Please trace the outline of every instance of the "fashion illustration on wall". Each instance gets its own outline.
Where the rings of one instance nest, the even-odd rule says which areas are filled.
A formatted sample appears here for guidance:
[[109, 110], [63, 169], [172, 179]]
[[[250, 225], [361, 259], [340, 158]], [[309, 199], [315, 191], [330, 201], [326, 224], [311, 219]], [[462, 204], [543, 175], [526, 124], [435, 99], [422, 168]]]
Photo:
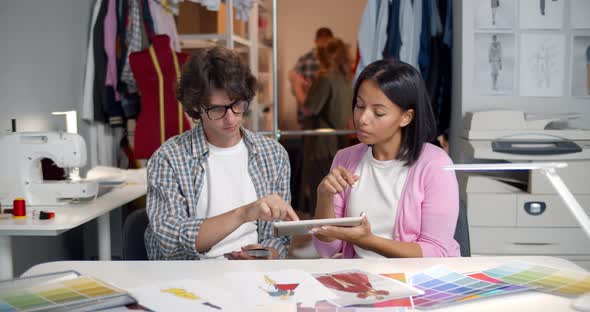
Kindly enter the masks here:
[[572, 89], [571, 87], [572, 96], [579, 97], [590, 97], [590, 33], [589, 35], [579, 36], [574, 36], [572, 46]]
[[514, 35], [510, 34], [476, 34], [474, 39], [475, 47], [474, 51], [475, 69], [475, 77], [474, 82], [479, 94], [511, 94], [513, 89], [513, 76], [515, 48]]
[[519, 3], [520, 4], [519, 9], [520, 27], [524, 29], [559, 29], [562, 27], [563, 21], [564, 0], [520, 0]]
[[565, 37], [561, 35], [525, 34], [521, 35], [520, 56], [520, 79], [521, 95], [526, 96], [562, 96], [563, 92], [565, 57], [563, 51], [565, 51]]
[[474, 8], [475, 12], [474, 17], [475, 29], [512, 29], [514, 21], [514, 0], [476, 0]]

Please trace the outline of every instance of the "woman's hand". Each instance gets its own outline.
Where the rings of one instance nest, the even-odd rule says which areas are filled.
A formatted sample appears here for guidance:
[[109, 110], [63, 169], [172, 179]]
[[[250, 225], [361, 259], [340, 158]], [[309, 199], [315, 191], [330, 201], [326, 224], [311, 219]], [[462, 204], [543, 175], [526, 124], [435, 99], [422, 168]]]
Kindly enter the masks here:
[[352, 186], [360, 177], [353, 174], [343, 167], [339, 166], [330, 171], [330, 172], [320, 183], [317, 189], [319, 195], [333, 195], [344, 191], [348, 186]]
[[363, 218], [360, 225], [353, 227], [329, 226], [327, 225], [313, 228], [311, 231], [314, 235], [319, 236], [323, 238], [328, 238], [341, 240], [349, 242], [362, 248], [367, 245], [367, 243], [373, 236], [370, 225], [369, 221], [367, 219], [366, 215], [362, 214]]

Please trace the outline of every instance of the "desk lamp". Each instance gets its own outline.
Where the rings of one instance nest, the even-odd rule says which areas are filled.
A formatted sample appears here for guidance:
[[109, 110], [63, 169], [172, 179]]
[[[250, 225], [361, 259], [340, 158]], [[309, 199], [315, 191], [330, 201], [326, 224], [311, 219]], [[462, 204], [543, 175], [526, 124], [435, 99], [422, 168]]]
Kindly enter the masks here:
[[[484, 164], [458, 164], [446, 166], [442, 169], [448, 170], [463, 171], [489, 171], [512, 170], [540, 170], [543, 175], [547, 178], [562, 200], [570, 210], [590, 240], [590, 219], [563, 181], [556, 172], [556, 169], [567, 167], [567, 163], [561, 162], [553, 162], [539, 163], [531, 162], [529, 163], [506, 163]], [[590, 311], [590, 293], [586, 293], [575, 300], [572, 305], [575, 309], [582, 311]]]

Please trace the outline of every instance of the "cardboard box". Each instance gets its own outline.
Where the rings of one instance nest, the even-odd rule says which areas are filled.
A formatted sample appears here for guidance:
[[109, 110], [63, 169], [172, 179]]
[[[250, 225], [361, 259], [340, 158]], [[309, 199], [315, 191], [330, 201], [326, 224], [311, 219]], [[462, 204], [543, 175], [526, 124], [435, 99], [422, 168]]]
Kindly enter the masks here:
[[[185, 1], [179, 3], [179, 15], [175, 17], [178, 34], [226, 34], [226, 8], [225, 3], [221, 3], [218, 11], [210, 11], [205, 7], [197, 3]], [[245, 38], [247, 33], [247, 26], [245, 22], [236, 20], [234, 16], [233, 26], [234, 30], [234, 34]]]

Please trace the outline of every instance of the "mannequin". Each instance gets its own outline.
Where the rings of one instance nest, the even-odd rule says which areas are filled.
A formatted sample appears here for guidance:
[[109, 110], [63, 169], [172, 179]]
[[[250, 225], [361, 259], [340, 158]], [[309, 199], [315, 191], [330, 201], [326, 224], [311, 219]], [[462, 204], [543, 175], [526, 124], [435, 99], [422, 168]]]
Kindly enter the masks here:
[[175, 96], [176, 83], [180, 73], [180, 68], [188, 58], [188, 54], [175, 52], [171, 49], [169, 37], [165, 35], [158, 35], [153, 37], [153, 42], [149, 49], [130, 54], [130, 65], [141, 96], [141, 111], [137, 119], [137, 125], [135, 131], [135, 153], [137, 158], [149, 158], [155, 150], [169, 138], [190, 129], [190, 124]]

